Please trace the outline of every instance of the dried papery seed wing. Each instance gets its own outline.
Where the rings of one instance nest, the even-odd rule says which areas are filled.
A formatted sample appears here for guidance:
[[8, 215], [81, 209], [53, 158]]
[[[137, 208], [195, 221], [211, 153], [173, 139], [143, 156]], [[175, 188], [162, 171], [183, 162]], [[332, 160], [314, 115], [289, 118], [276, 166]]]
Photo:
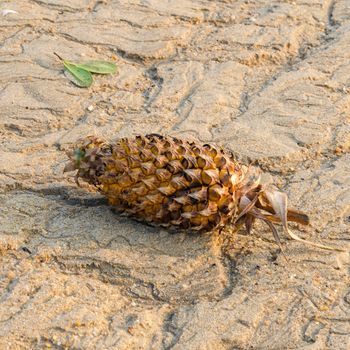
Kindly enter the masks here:
[[287, 229], [287, 201], [288, 199], [286, 194], [278, 191], [272, 190], [265, 190], [264, 193], [266, 196], [269, 202], [272, 206], [274, 210], [275, 214], [281, 221], [284, 228]]
[[291, 238], [297, 241], [316, 247], [326, 250], [333, 251], [346, 252], [346, 250], [339, 248], [328, 246], [321, 244], [315, 243], [301, 238], [295, 234], [288, 228], [287, 227], [286, 232]]
[[243, 196], [244, 195], [256, 189], [260, 186], [261, 188], [260, 180], [261, 182], [261, 179], [260, 174], [249, 173], [245, 175], [244, 174], [245, 185], [241, 187], [240, 188], [240, 192]]
[[275, 240], [277, 244], [283, 253], [283, 250], [282, 243], [281, 243], [279, 235], [274, 225], [261, 213], [257, 209], [253, 209], [249, 212], [256, 218], [260, 219], [266, 223], [270, 228], [273, 234]]
[[[291, 221], [299, 223], [304, 225], [308, 225], [310, 222], [309, 217], [304, 213], [292, 209], [288, 209], [287, 214], [287, 221]], [[259, 208], [272, 214], [275, 214], [275, 211], [271, 205], [266, 197], [265, 191], [262, 191], [259, 195], [258, 201], [256, 205]], [[281, 219], [277, 216], [268, 216], [275, 222], [281, 222]]]
[[243, 196], [240, 201], [239, 205], [240, 211], [238, 216], [236, 217], [234, 222], [236, 222], [242, 217], [248, 213], [253, 209], [258, 198], [258, 195], [256, 195], [251, 201], [247, 196]]
[[272, 190], [267, 190], [264, 192], [268, 200], [272, 206], [275, 212], [275, 214], [281, 221], [284, 229], [287, 234], [293, 239], [297, 241], [327, 250], [345, 251], [341, 249], [335, 248], [305, 240], [301, 238], [295, 234], [288, 228], [287, 221], [287, 198], [286, 194], [278, 191]]

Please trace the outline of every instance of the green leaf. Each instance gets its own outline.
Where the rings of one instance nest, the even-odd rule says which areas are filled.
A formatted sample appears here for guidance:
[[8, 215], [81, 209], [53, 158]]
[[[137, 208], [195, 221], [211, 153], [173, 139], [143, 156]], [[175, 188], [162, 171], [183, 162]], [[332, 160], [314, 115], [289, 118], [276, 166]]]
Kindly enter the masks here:
[[101, 61], [89, 61], [85, 63], [75, 63], [73, 64], [77, 67], [93, 73], [104, 74], [111, 74], [116, 72], [116, 64], [111, 62]]
[[63, 63], [66, 70], [69, 74], [67, 75], [70, 80], [75, 84], [80, 87], [88, 87], [92, 85], [93, 79], [91, 73], [88, 71], [79, 67], [78, 67], [74, 64], [63, 59]]

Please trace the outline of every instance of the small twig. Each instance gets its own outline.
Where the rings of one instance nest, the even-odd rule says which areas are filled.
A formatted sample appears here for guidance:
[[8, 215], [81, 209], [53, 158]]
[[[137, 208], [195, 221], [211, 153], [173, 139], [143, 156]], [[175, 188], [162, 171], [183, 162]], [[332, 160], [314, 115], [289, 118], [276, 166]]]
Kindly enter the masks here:
[[64, 59], [59, 55], [55, 52], [52, 53], [57, 56], [61, 61], [64, 61]]

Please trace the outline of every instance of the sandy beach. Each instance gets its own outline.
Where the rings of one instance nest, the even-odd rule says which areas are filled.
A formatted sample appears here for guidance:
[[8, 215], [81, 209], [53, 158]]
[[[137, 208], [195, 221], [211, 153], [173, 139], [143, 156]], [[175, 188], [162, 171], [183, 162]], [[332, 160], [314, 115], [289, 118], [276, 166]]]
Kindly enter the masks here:
[[[93, 0], [14, 0], [0, 2], [0, 350], [47, 349], [103, 350], [156, 349], [196, 350], [297, 349], [310, 350], [329, 349], [348, 350], [350, 345], [350, 2], [345, 0], [226, 1], [188, 0], [171, 1]], [[271, 181], [288, 194], [291, 206], [302, 210], [310, 216], [311, 226], [290, 225], [304, 239], [341, 248], [344, 252], [326, 251], [293, 241], [281, 234], [287, 260], [281, 254], [267, 226], [257, 222], [251, 235], [228, 227], [219, 235], [217, 231], [203, 234], [170, 233], [164, 229], [151, 227], [114, 213], [102, 196], [87, 186], [77, 187], [72, 173], [62, 173], [68, 159], [66, 153], [79, 138], [93, 134], [111, 140], [145, 133], [156, 133], [221, 145], [232, 151], [242, 162], [260, 167]], [[95, 75], [91, 88], [79, 88], [67, 79], [54, 51], [69, 61], [103, 60], [117, 63], [118, 73], [111, 75]]]

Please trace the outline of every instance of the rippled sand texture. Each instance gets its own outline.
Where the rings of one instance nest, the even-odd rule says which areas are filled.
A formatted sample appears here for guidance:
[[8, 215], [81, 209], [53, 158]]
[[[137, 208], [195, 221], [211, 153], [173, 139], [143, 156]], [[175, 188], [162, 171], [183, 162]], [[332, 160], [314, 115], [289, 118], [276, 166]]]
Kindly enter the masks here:
[[[218, 143], [240, 155], [242, 161], [257, 163], [287, 192], [294, 207], [302, 208], [311, 216], [312, 226], [299, 232], [303, 238], [345, 248], [349, 247], [350, 205], [350, 119], [350, 6], [347, 0], [273, 1], [198, 1], [17, 0], [0, 2], [0, 121], [1, 125], [0, 176], [0, 349], [201, 349], [350, 349], [350, 313], [349, 254], [326, 252], [284, 239], [288, 263], [284, 260], [265, 225], [256, 225], [252, 236], [227, 230], [221, 234], [189, 235], [152, 228], [114, 214], [101, 197], [85, 188], [77, 188], [71, 175], [61, 173], [66, 159], [65, 151], [80, 137], [95, 133], [110, 138], [157, 132]], [[65, 76], [53, 51], [70, 60], [100, 59], [116, 61], [120, 74], [112, 76], [95, 76], [95, 84], [89, 89], [76, 88]], [[4, 8], [18, 11], [4, 15]]]

